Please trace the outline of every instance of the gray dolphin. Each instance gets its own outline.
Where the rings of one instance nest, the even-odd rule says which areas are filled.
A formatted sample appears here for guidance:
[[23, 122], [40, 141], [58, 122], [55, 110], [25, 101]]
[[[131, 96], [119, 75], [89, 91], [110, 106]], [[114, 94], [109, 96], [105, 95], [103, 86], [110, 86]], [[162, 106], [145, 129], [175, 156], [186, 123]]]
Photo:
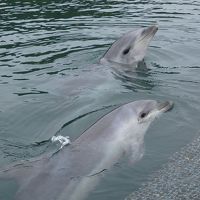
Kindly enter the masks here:
[[[147, 49], [149, 44], [153, 38], [158, 29], [157, 25], [144, 28], [141, 28], [127, 32], [124, 35], [114, 42], [104, 55], [103, 55], [98, 64], [94, 65], [87, 66], [87, 70], [83, 70], [81, 76], [74, 75], [72, 71], [71, 75], [66, 78], [61, 79], [53, 78], [44, 84], [40, 85], [40, 90], [50, 91], [52, 93], [67, 96], [75, 96], [79, 95], [89, 89], [89, 90], [106, 84], [113, 83], [105, 87], [112, 87], [116, 81], [120, 80], [124, 81], [121, 75], [126, 75], [133, 76], [132, 71], [133, 70], [138, 67], [138, 63], [143, 60]], [[127, 70], [128, 74], [124, 72]], [[115, 75], [113, 77], [113, 71]], [[134, 72], [134, 76], [136, 75]]]
[[[101, 174], [106, 170], [111, 168], [121, 158], [124, 153], [129, 153], [131, 156], [131, 160], [134, 162], [141, 158], [143, 154], [143, 140], [145, 133], [152, 121], [162, 113], [171, 109], [174, 104], [170, 101], [162, 102], [162, 103], [152, 100], [141, 100], [125, 104], [115, 109], [101, 118], [73, 142], [56, 153], [33, 160], [28, 161], [17, 164], [0, 171], [0, 181], [13, 180], [16, 185], [15, 193], [11, 199], [17, 200], [83, 200], [98, 182]], [[1, 181], [0, 186], [3, 185]]]
[[142, 61], [145, 55], [148, 46], [150, 42], [153, 38], [159, 27], [155, 26], [149, 26], [151, 27], [136, 29], [138, 30], [133, 30], [125, 34], [120, 38], [113, 43], [112, 45], [100, 60], [100, 63], [105, 64], [103, 63], [108, 63], [108, 62], [121, 64], [126, 65], [132, 65], [137, 63], [140, 61]]

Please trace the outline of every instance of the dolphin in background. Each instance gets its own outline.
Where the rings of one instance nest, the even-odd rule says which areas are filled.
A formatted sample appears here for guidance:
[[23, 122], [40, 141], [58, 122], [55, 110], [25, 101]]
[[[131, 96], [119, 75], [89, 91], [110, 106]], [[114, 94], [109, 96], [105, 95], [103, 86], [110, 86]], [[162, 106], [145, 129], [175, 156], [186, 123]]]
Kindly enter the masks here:
[[83, 133], [73, 142], [56, 153], [33, 160], [22, 162], [4, 169], [0, 171], [0, 188], [7, 180], [9, 181], [13, 180], [16, 184], [15, 194], [13, 194], [12, 200], [83, 200], [88, 194], [98, 183], [101, 175], [106, 170], [110, 169], [125, 154], [129, 154], [133, 163], [143, 156], [143, 148], [144, 136], [150, 124], [161, 114], [169, 110], [173, 107], [173, 103], [171, 101], [161, 102], [161, 103], [154, 100], [140, 100], [125, 104], [115, 109], [101, 118]]
[[[119, 80], [124, 82], [123, 75], [127, 75], [129, 77], [136, 76], [132, 73], [136, 69], [143, 60], [149, 44], [153, 38], [158, 29], [158, 26], [151, 26], [143, 28], [134, 29], [126, 33], [117, 40], [116, 40], [102, 57], [97, 65], [90, 65], [86, 67], [87, 70], [82, 71], [81, 76], [75, 72], [75, 71], [68, 75], [67, 80], [66, 77], [59, 79], [52, 79], [45, 84], [41, 85], [40, 89], [42, 90], [49, 91], [57, 95], [61, 95], [76, 96], [88, 90], [104, 86], [107, 88], [111, 88], [115, 83], [120, 86]], [[127, 70], [128, 74], [124, 72]]]

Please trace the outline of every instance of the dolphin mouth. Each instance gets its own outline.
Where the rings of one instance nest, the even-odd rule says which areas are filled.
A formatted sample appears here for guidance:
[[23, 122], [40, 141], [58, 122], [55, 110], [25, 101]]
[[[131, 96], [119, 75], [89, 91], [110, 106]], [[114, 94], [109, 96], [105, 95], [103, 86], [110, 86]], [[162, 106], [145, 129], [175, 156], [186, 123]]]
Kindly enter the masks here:
[[166, 102], [158, 103], [158, 110], [164, 112], [170, 111], [173, 107], [174, 105], [175, 104], [171, 101], [164, 101]]

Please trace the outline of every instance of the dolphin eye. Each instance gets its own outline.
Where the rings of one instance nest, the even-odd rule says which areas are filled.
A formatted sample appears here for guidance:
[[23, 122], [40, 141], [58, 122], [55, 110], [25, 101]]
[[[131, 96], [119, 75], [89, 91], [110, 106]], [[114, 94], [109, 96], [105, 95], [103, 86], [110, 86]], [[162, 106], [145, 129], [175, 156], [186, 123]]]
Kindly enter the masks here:
[[149, 114], [144, 112], [143, 112], [140, 114], [140, 118], [144, 118]]
[[129, 47], [123, 51], [123, 55], [125, 55], [129, 53], [130, 49], [130, 47]]

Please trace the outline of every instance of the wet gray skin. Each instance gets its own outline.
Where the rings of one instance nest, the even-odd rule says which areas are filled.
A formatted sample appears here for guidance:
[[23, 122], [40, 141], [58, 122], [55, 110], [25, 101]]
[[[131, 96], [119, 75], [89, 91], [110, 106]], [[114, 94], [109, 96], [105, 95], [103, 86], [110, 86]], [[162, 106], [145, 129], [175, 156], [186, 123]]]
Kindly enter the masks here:
[[98, 183], [101, 175], [103, 175], [105, 171], [110, 169], [117, 162], [118, 162], [124, 153], [129, 155], [132, 162], [134, 163], [142, 157], [143, 153], [143, 142], [144, 136], [150, 124], [161, 114], [169, 110], [173, 107], [173, 103], [170, 100], [162, 103], [152, 100], [141, 100], [125, 104], [115, 109], [103, 117], [90, 127], [84, 133], [68, 146], [64, 147], [63, 149], [52, 155], [48, 156], [32, 161], [26, 161], [3, 170], [0, 173], [0, 181], [12, 180], [16, 181], [17, 185], [16, 193], [14, 194], [12, 199], [17, 200], [56, 200], [83, 200], [87, 195]]
[[159, 27], [155, 26], [149, 26], [151, 27], [137, 29], [129, 32], [125, 34], [120, 38], [116, 41], [113, 44], [108, 50], [100, 61], [102, 63], [108, 63], [108, 62], [121, 64], [126, 65], [133, 65], [143, 60], [148, 46], [150, 42], [153, 38]]

